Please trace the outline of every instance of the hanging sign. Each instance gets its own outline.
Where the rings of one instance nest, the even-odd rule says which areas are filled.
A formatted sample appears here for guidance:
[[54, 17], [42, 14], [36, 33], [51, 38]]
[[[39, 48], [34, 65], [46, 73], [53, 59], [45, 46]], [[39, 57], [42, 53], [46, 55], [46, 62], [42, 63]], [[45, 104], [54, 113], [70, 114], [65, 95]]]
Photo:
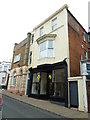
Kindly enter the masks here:
[[50, 81], [52, 78], [51, 73], [49, 76]]

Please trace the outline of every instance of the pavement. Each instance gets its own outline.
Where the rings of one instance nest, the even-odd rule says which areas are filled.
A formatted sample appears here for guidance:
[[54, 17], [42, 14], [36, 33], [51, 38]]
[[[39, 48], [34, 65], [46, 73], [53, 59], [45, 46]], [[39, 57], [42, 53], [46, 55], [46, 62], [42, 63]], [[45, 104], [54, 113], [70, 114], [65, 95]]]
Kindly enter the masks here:
[[20, 101], [28, 104], [38, 108], [41, 109], [46, 110], [50, 112], [54, 113], [58, 115], [60, 115], [67, 118], [86, 118], [90, 119], [90, 117], [88, 113], [82, 112], [75, 109], [66, 108], [66, 107], [56, 104], [53, 103], [48, 100], [43, 100], [37, 99], [30, 97], [24, 96], [26, 95], [21, 96], [17, 94], [11, 93], [6, 90], [2, 90], [2, 94], [3, 94], [10, 97]]

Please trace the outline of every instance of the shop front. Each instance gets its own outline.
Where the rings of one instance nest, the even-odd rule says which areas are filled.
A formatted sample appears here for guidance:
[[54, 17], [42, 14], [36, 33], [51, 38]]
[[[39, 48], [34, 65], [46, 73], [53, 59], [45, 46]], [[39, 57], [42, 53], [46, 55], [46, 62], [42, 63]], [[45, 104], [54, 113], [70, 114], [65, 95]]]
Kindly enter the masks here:
[[28, 69], [30, 70], [30, 78], [28, 82], [28, 96], [35, 97], [33, 98], [45, 99], [49, 99], [54, 101], [58, 101], [64, 103], [65, 106], [69, 105], [68, 104], [68, 87], [67, 72], [67, 64], [64, 60], [63, 62], [61, 62], [53, 64], [46, 64], [38, 66], [36, 67], [38, 68], [32, 68]]

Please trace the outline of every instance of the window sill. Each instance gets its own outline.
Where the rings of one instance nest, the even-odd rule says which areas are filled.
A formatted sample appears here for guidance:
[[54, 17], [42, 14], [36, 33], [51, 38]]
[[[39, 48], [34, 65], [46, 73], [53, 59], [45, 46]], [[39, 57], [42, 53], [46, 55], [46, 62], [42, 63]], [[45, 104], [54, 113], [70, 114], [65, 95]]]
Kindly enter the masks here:
[[50, 59], [55, 59], [55, 57], [46, 57], [44, 58], [40, 58], [37, 60], [41, 60]]

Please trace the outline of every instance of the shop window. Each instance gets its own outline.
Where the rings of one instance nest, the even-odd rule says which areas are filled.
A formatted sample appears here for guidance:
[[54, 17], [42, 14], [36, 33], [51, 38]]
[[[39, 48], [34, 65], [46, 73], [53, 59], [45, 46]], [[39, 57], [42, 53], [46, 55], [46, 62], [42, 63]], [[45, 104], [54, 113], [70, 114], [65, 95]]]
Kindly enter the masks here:
[[39, 92], [39, 88], [40, 90], [39, 86], [40, 78], [40, 73], [34, 73], [33, 75], [32, 88], [32, 94], [38, 94]]
[[64, 69], [57, 69], [59, 70], [55, 70], [54, 75], [54, 81], [53, 79], [54, 87], [54, 96], [66, 97], [65, 96], [65, 79], [64, 75], [65, 77], [64, 73]]

